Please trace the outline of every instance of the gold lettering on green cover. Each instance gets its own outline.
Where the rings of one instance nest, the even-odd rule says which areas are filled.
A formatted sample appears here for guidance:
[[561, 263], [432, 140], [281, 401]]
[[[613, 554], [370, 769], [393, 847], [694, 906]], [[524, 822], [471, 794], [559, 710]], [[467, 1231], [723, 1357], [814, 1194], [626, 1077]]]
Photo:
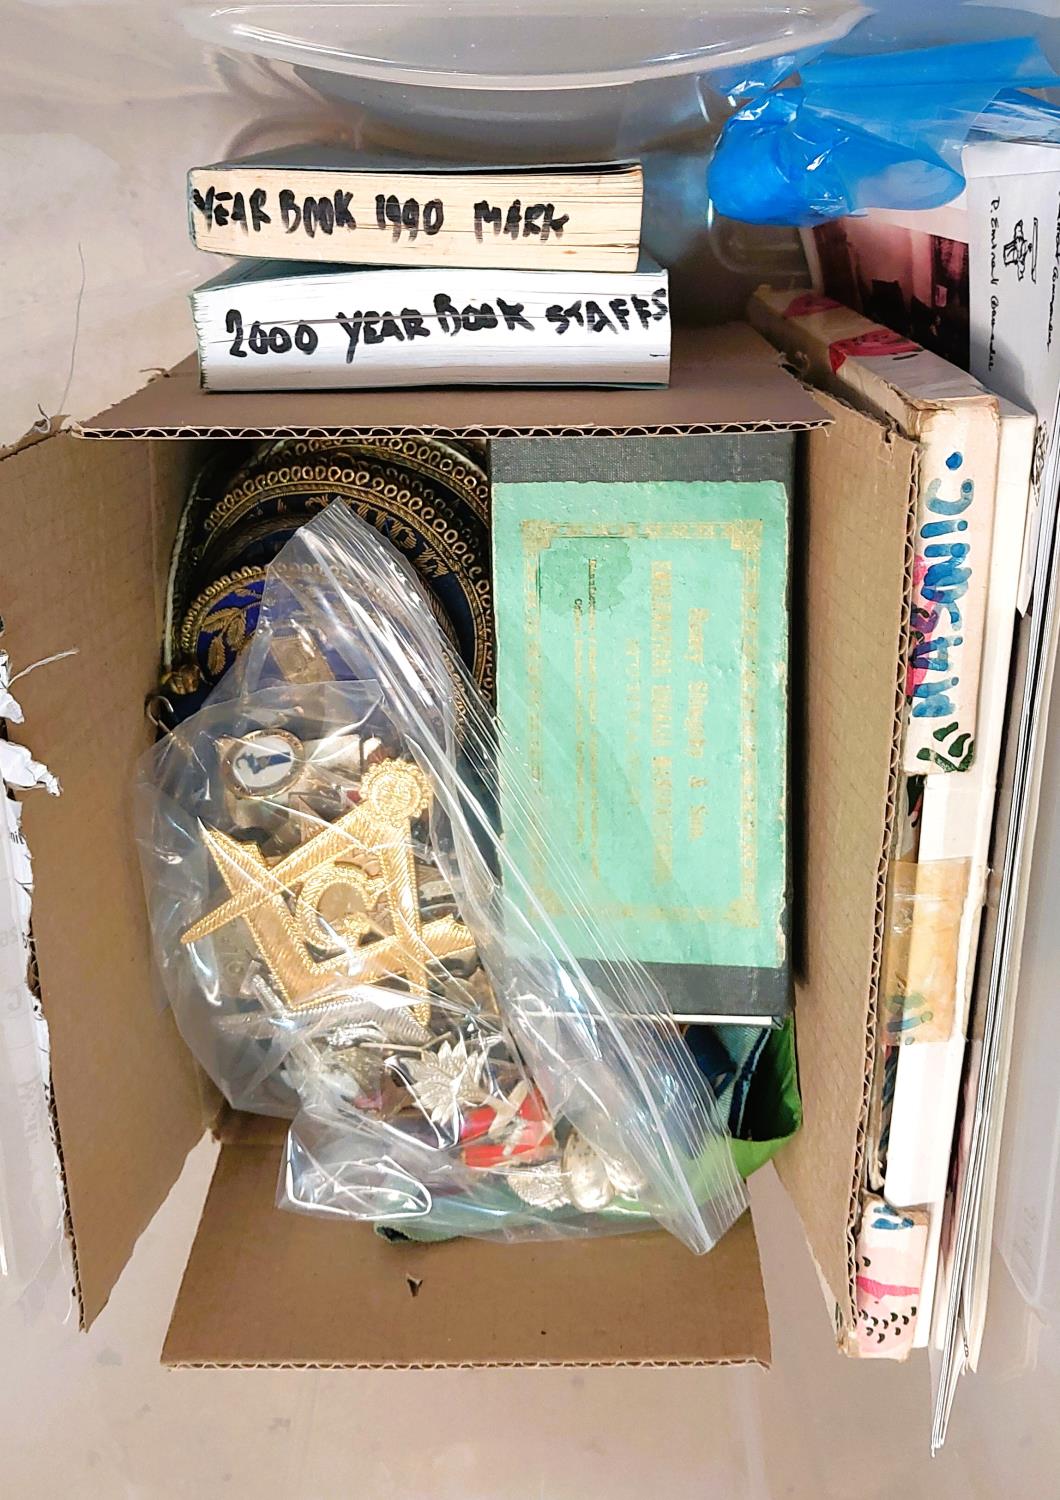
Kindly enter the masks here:
[[499, 705], [510, 754], [526, 762], [545, 836], [525, 843], [506, 830], [512, 852], [577, 953], [580, 928], [570, 911], [568, 883], [552, 877], [557, 848], [573, 866], [587, 902], [619, 936], [628, 952], [645, 961], [783, 967], [787, 866], [786, 845], [788, 500], [784, 485], [774, 482], [672, 482], [650, 483], [520, 483], [495, 485], [494, 513]]

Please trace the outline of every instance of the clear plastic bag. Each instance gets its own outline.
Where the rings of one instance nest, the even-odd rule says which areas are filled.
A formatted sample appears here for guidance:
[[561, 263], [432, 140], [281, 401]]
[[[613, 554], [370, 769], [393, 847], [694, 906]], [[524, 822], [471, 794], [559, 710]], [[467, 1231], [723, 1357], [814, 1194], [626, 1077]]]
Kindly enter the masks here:
[[181, 7], [181, 21], [191, 33], [236, 62], [252, 59], [268, 74], [292, 73], [300, 85], [352, 120], [362, 120], [394, 150], [432, 156], [457, 154], [469, 160], [588, 160], [658, 148], [704, 130], [696, 82], [702, 73], [721, 68], [753, 70], [759, 60], [831, 43], [847, 34], [867, 12], [856, 0], [754, 0], [654, 0], [552, 0], [521, 6], [506, 0], [452, 0], [443, 7], [416, 0], [268, 0], [264, 2], [233, 5], [202, 3]]
[[[294, 1116], [279, 1194], [287, 1207], [387, 1224], [426, 1239], [460, 1233], [515, 1237], [581, 1234], [657, 1221], [699, 1253], [711, 1247], [746, 1203], [717, 1106], [656, 986], [597, 923], [571, 884], [562, 853], [562, 830], [540, 830], [530, 788], [509, 745], [501, 755], [494, 715], [452, 650], [415, 575], [379, 534], [336, 503], [299, 531], [270, 566], [254, 636], [202, 710], [158, 745], [142, 766], [137, 798], [138, 831], [158, 961], [180, 1028], [199, 1060], [236, 1107]], [[548, 837], [554, 888], [564, 892], [566, 933], [576, 912], [578, 959], [541, 904], [513, 853]]]

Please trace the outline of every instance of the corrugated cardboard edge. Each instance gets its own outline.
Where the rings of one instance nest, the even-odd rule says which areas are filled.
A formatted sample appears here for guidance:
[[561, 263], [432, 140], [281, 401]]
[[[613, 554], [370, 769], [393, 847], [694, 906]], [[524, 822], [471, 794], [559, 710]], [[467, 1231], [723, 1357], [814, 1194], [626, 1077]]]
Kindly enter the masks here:
[[195, 360], [187, 360], [107, 411], [71, 429], [84, 439], [401, 436], [421, 434], [454, 437], [658, 435], [807, 429], [828, 420], [815, 399], [781, 367], [771, 346], [744, 323], [719, 328], [675, 330], [670, 386], [638, 388], [546, 387], [465, 387], [382, 390], [207, 393], [200, 390]]
[[871, 974], [870, 1003], [866, 1028], [862, 1114], [858, 1129], [847, 1231], [847, 1275], [846, 1298], [836, 1300], [836, 1344], [843, 1353], [853, 1356], [857, 1352], [849, 1340], [855, 1328], [857, 1303], [856, 1254], [861, 1211], [871, 1094], [876, 1068], [880, 985], [887, 914], [887, 882], [890, 851], [896, 818], [907, 702], [906, 696], [908, 660], [904, 645], [908, 638], [913, 589], [919, 467], [914, 453], [906, 535], [901, 642], [895, 684], [895, 724], [891, 752], [884, 842], [878, 866], [874, 955]]
[[[6, 644], [20, 666], [73, 648], [77, 653], [26, 676], [18, 687], [35, 750], [64, 784], [64, 796], [24, 802], [23, 828], [36, 863], [33, 921], [43, 1013], [49, 1030], [57, 1139], [67, 1200], [81, 1320], [87, 1326], [101, 1310], [141, 1231], [161, 1204], [202, 1128], [202, 1102], [188, 1055], [169, 1016], [155, 1004], [143, 904], [132, 846], [125, 832], [133, 762], [149, 740], [140, 705], [156, 674], [158, 623], [149, 577], [164, 540], [158, 534], [147, 454], [137, 449], [87, 449], [61, 434], [22, 448], [2, 463], [4, 546], [2, 558]], [[106, 915], [106, 932], [76, 918], [88, 889]], [[94, 588], [77, 588], [88, 572]]]
[[42, 415], [39, 421], [14, 442], [0, 447], [0, 462], [12, 457], [30, 447], [56, 434], [65, 428], [67, 420], [65, 416], [61, 414], [49, 417]]
[[871, 1092], [876, 1069], [880, 982], [887, 913], [887, 883], [889, 856], [895, 824], [902, 762], [902, 749], [907, 706], [907, 683], [908, 661], [905, 644], [908, 640], [913, 588], [919, 471], [914, 457], [907, 523], [903, 582], [904, 596], [900, 641], [895, 684], [895, 720], [891, 754], [884, 842], [880, 855], [877, 877], [875, 943], [870, 992], [871, 997], [865, 1041], [865, 1066], [862, 1116], [858, 1131], [847, 1233], [848, 1274], [846, 1291], [849, 1301], [836, 1304], [845, 1336], [854, 1328], [857, 1302], [856, 1275], [856, 1250], [860, 1216]]
[[770, 1363], [759, 1358], [735, 1359], [597, 1359], [590, 1360], [565, 1359], [547, 1360], [491, 1360], [488, 1365], [470, 1360], [444, 1360], [411, 1362], [383, 1361], [362, 1364], [334, 1361], [289, 1360], [262, 1362], [231, 1362], [164, 1359], [165, 1366], [174, 1370], [316, 1370], [327, 1371], [361, 1369], [398, 1371], [402, 1370], [511, 1369], [570, 1369], [603, 1368], [666, 1369], [753, 1367], [768, 1369]]
[[[772, 1352], [753, 1222], [746, 1212], [706, 1257], [697, 1257], [664, 1232], [502, 1244], [466, 1239], [431, 1245], [387, 1243], [366, 1226], [276, 1210], [276, 1195], [282, 1151], [275, 1144], [222, 1146], [163, 1352], [163, 1363], [180, 1366], [409, 1368], [707, 1364], [745, 1362], [767, 1365]], [[284, 1298], [283, 1285], [298, 1289]]]
[[451, 426], [423, 421], [407, 424], [367, 425], [359, 422], [352, 425], [270, 425], [266, 427], [185, 426], [170, 428], [150, 428], [71, 429], [73, 435], [86, 440], [175, 439], [325, 439], [427, 436], [456, 439], [472, 438], [487, 439], [538, 437], [560, 438], [636, 436], [683, 436], [763, 432], [802, 431], [809, 425], [806, 421], [708, 424], [657, 424], [642, 426], [584, 423], [574, 427], [530, 425], [466, 424]]
[[[833, 1298], [843, 1327], [852, 1325], [855, 1303], [855, 1236], [858, 1219], [869, 1101], [875, 1059], [876, 1019], [885, 914], [887, 860], [896, 807], [905, 706], [906, 642], [912, 583], [917, 468], [915, 446], [873, 418], [817, 393], [836, 420], [832, 428], [808, 437], [811, 464], [827, 444], [844, 445], [847, 433], [860, 432], [884, 446], [895, 470], [893, 499], [903, 508], [886, 523], [889, 546], [901, 573], [868, 571], [884, 592], [879, 620], [893, 618], [893, 656], [890, 734], [887, 749], [885, 812], [870, 835], [877, 840], [874, 864], [874, 894], [871, 912], [858, 912], [850, 931], [845, 930], [848, 913], [823, 909], [827, 904], [817, 900], [806, 919], [816, 924], [806, 944], [819, 943], [818, 960], [830, 934], [833, 953], [850, 943], [844, 962], [851, 997], [845, 1015], [831, 1014], [839, 1002], [818, 973], [802, 974], [797, 984], [796, 1025], [800, 1043], [800, 1070], [817, 1070], [807, 1094], [807, 1115], [803, 1131], [778, 1157], [778, 1170], [799, 1211], [816, 1265]], [[854, 1049], [850, 1027], [856, 1028], [863, 1065], [857, 1098], [829, 1068], [830, 1049], [840, 1045], [840, 1027]], [[854, 1140], [851, 1155], [835, 1154], [831, 1172], [823, 1171], [822, 1143], [815, 1139], [821, 1114], [829, 1112], [835, 1141]], [[842, 675], [852, 664], [838, 650], [828, 669]], [[827, 858], [841, 862], [848, 851], [834, 846]], [[882, 491], [876, 485], [864, 499], [870, 502]], [[878, 780], [883, 769], [876, 761]]]

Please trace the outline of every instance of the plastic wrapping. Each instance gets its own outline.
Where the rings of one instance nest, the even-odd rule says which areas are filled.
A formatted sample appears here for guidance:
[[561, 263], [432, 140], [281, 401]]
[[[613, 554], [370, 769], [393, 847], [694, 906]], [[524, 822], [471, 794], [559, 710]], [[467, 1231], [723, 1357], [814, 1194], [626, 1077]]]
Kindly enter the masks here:
[[267, 68], [291, 67], [301, 84], [344, 111], [362, 111], [402, 149], [434, 155], [459, 151], [475, 159], [587, 159], [586, 153], [639, 153], [703, 123], [695, 87], [701, 74], [717, 69], [755, 70], [758, 60], [825, 45], [845, 35], [867, 12], [852, 0], [815, 0], [805, 5], [785, 0], [707, 0], [664, 0], [648, 8], [639, 0], [558, 0], [521, 7], [504, 0], [456, 0], [442, 9], [410, 0], [289, 0], [285, 3], [187, 6], [181, 18], [191, 33], [228, 53], [263, 60]]
[[[646, 253], [668, 269], [691, 264], [679, 295], [696, 321], [736, 319], [756, 281], [768, 276], [801, 277], [804, 269], [796, 235], [733, 234], [727, 225], [710, 221], [703, 167], [729, 110], [719, 87], [702, 88], [703, 78], [773, 75], [777, 55], [810, 56], [847, 35], [867, 13], [854, 0], [815, 0], [811, 3], [665, 0], [646, 8], [641, 0], [557, 0], [522, 8], [501, 0], [458, 0], [440, 10], [420, 0], [290, 0], [283, 4], [192, 5], [180, 11], [184, 28], [219, 52], [225, 67], [241, 74], [251, 67], [295, 85], [301, 97], [331, 111], [348, 144], [395, 157], [508, 165], [640, 159], [646, 176], [642, 244]], [[708, 277], [697, 276], [690, 267], [697, 259], [709, 265]]]
[[[960, 153], [971, 132], [996, 138], [1018, 138], [1027, 134], [1034, 101], [1023, 89], [1051, 87], [1059, 81], [1033, 37], [996, 42], [950, 46], [866, 57], [818, 57], [808, 62], [790, 59], [799, 69], [800, 86], [757, 93], [726, 122], [709, 174], [711, 200], [719, 213], [753, 223], [808, 226], [869, 208], [926, 209], [946, 204], [963, 190]], [[758, 81], [771, 88], [778, 76], [761, 70], [759, 78], [729, 83], [730, 93], [742, 92]]]
[[1060, 143], [1060, 106], [1043, 98], [1019, 89], [1003, 90], [984, 111], [972, 134], [972, 140], [989, 139], [999, 136], [1006, 140], [1056, 144]]
[[269, 567], [254, 637], [202, 709], [164, 739], [143, 765], [138, 790], [138, 829], [158, 961], [181, 1030], [203, 1065], [236, 1107], [295, 1116], [280, 1195], [287, 1207], [383, 1223], [426, 1238], [458, 1233], [523, 1236], [576, 1234], [657, 1220], [697, 1252], [707, 1250], [741, 1212], [745, 1200], [715, 1102], [654, 983], [595, 922], [570, 886], [559, 830], [549, 830], [553, 882], [578, 920], [578, 959], [534, 894], [512, 851], [542, 838], [528, 783], [510, 746], [498, 755], [498, 732], [485, 700], [445, 639], [416, 576], [379, 535], [336, 503], [299, 531]]
[[966, 907], [974, 898], [971, 889], [971, 860], [966, 858], [915, 861], [897, 860], [892, 863], [887, 913], [888, 923], [883, 982], [884, 1024], [882, 1040], [887, 1046], [945, 1042], [963, 1022], [959, 977], [960, 937]]
[[[675, 5], [680, 27], [667, 26], [668, 5], [639, 6], [639, 27], [599, 0], [565, 0], [569, 22], [564, 66], [582, 77], [623, 46], [630, 83], [544, 92], [416, 89], [395, 72], [389, 86], [350, 72], [319, 75], [225, 35], [223, 20], [207, 40], [192, 30], [180, 0], [102, 0], [93, 6], [57, 1], [8, 7], [0, 68], [6, 105], [7, 167], [22, 212], [4, 242], [9, 357], [4, 366], [4, 441], [15, 441], [44, 417], [84, 418], [137, 387], [146, 372], [183, 360], [193, 344], [185, 295], [218, 268], [179, 231], [185, 180], [189, 167], [317, 140], [368, 151], [483, 161], [589, 161], [615, 154], [648, 157], [644, 244], [670, 271], [678, 315], [698, 322], [737, 319], [752, 289], [763, 281], [803, 273], [794, 241], [708, 222], [705, 164], [729, 106], [704, 110], [698, 65], [683, 73], [651, 69], [651, 60], [699, 51], [699, 68], [757, 81], [767, 76], [751, 56], [734, 61], [732, 50], [754, 25], [759, 57], [821, 44], [866, 52], [1035, 32], [1055, 65], [1060, 65], [1060, 23], [1049, 0], [998, 9], [946, 1], [882, 0], [846, 39], [829, 40], [858, 20], [858, 6], [773, 6], [774, 35], [753, 21], [762, 8]], [[427, 45], [428, 31], [450, 60], [472, 74], [484, 49], [466, 4], [463, 23], [429, 0], [390, 5], [390, 45], [378, 46], [381, 64]], [[500, 6], [504, 21], [492, 33], [518, 67], [543, 6]], [[326, 9], [347, 18], [350, 49], [356, 46], [355, 8], [335, 4]], [[297, 3], [284, 7], [287, 30], [297, 31]]]

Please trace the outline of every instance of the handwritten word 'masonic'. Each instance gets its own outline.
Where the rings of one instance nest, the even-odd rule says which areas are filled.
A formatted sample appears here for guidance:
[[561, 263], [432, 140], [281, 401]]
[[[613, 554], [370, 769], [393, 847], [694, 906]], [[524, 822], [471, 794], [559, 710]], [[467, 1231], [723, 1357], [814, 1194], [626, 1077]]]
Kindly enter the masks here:
[[[958, 649], [964, 644], [961, 602], [967, 593], [972, 573], [969, 542], [957, 539], [969, 529], [964, 514], [974, 502], [975, 486], [972, 480], [962, 481], [957, 499], [944, 499], [942, 491], [943, 478], [934, 478], [927, 487], [927, 511], [938, 519], [926, 521], [919, 527], [919, 549], [922, 574], [911, 620], [914, 636], [911, 666], [911, 712], [914, 718], [936, 718], [955, 714], [951, 692], [959, 686], [960, 675], [943, 675], [955, 670]], [[959, 468], [961, 457], [955, 454], [953, 462]]]

